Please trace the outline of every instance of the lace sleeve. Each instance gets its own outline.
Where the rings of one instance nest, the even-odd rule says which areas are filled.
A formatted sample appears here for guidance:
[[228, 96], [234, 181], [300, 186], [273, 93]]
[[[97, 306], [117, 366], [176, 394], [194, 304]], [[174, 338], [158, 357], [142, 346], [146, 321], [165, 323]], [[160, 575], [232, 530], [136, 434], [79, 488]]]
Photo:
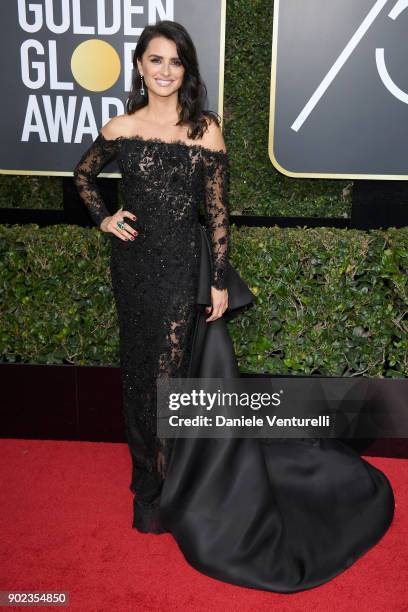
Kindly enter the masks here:
[[226, 285], [226, 268], [228, 257], [230, 233], [228, 192], [229, 186], [229, 158], [227, 152], [207, 149], [203, 149], [204, 170], [205, 180], [205, 207], [207, 224], [210, 231], [212, 245], [213, 273], [212, 285], [218, 289], [224, 289]]
[[115, 157], [117, 148], [117, 141], [105, 139], [100, 131], [98, 136], [91, 145], [84, 153], [74, 169], [73, 174], [74, 182], [81, 198], [87, 207], [94, 222], [99, 227], [105, 217], [111, 216], [105, 205], [97, 185], [96, 179], [101, 170]]

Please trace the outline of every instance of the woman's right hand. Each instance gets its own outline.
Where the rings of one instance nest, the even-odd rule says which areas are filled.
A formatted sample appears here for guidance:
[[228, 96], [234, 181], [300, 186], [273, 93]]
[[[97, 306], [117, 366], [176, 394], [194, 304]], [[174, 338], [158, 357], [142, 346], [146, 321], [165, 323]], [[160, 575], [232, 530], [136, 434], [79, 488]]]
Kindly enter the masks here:
[[[133, 229], [129, 224], [124, 221], [128, 217], [135, 221], [137, 218], [134, 214], [127, 211], [123, 211], [121, 207], [114, 215], [110, 216], [104, 218], [100, 226], [101, 231], [108, 233], [112, 233], [121, 239], [125, 241], [129, 240], [134, 240], [136, 235], [138, 234], [137, 230]], [[118, 221], [124, 222], [124, 226], [121, 230], [117, 225]]]

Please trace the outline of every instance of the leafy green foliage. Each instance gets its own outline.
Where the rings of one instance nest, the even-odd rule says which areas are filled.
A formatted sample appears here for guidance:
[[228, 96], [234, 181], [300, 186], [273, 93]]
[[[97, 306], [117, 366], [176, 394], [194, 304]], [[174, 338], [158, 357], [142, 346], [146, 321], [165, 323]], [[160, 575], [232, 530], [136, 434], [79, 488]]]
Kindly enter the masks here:
[[0, 174], [0, 208], [7, 208], [38, 209], [58, 209], [62, 208], [62, 181], [61, 177], [52, 176], [16, 175], [12, 175]]
[[22, 226], [0, 226], [1, 286], [2, 319], [0, 341], [2, 361], [31, 362], [49, 364], [66, 363], [104, 365], [118, 362], [118, 324], [111, 291], [106, 235], [97, 230], [62, 225], [44, 228], [33, 224]]
[[348, 376], [362, 375], [384, 377], [406, 377], [408, 373], [408, 298], [407, 289], [408, 229], [373, 230], [368, 233], [352, 230], [317, 228], [309, 229], [275, 228], [242, 228], [234, 232], [234, 247], [231, 259], [256, 296], [256, 306], [228, 324], [236, 347], [241, 371], [255, 373]]
[[[255, 373], [348, 376], [408, 377], [408, 228], [398, 229], [363, 231], [327, 228], [238, 228], [232, 226], [231, 261], [256, 296], [256, 305], [228, 323], [234, 343], [241, 371]], [[110, 237], [98, 230], [65, 225], [40, 228], [36, 225], [16, 226], [0, 226], [0, 282], [1, 300], [0, 359], [4, 362], [91, 365], [119, 365], [119, 332], [109, 269]]]

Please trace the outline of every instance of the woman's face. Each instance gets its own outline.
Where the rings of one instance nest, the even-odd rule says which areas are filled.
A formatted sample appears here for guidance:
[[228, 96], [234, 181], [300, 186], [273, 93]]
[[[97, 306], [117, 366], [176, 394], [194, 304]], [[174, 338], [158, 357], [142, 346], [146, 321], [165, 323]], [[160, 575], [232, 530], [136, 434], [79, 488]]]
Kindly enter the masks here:
[[166, 97], [174, 93], [181, 87], [185, 71], [181, 61], [178, 56], [176, 45], [173, 41], [161, 36], [153, 38], [149, 43], [142, 57], [142, 62], [137, 61], [139, 72], [144, 77], [144, 81], [149, 90], [149, 94], [153, 92], [155, 94]]

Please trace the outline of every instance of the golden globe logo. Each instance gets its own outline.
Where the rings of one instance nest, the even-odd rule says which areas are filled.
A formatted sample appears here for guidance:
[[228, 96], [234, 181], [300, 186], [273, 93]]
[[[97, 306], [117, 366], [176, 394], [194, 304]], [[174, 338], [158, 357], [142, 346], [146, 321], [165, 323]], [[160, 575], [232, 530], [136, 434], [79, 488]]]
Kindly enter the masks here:
[[[125, 100], [131, 87], [133, 66], [132, 59], [137, 40], [146, 24], [166, 19], [174, 20], [174, 2], [151, 0], [137, 6], [135, 0], [45, 0], [39, 1], [17, 0], [18, 23], [25, 36], [20, 42], [19, 55], [21, 82], [28, 95], [23, 110], [22, 126], [20, 140], [24, 142], [82, 143], [86, 134], [96, 138], [99, 125], [104, 125], [111, 117], [125, 113]], [[143, 27], [135, 27], [138, 19], [143, 23]], [[109, 43], [99, 37], [111, 37]], [[109, 94], [97, 95], [110, 90]]]
[[88, 90], [96, 92], [104, 91], [112, 87], [118, 79], [120, 74], [121, 66], [119, 55], [113, 47], [105, 41], [92, 39], [85, 41], [78, 46], [72, 55], [71, 62], [71, 69], [73, 76], [79, 85]]

